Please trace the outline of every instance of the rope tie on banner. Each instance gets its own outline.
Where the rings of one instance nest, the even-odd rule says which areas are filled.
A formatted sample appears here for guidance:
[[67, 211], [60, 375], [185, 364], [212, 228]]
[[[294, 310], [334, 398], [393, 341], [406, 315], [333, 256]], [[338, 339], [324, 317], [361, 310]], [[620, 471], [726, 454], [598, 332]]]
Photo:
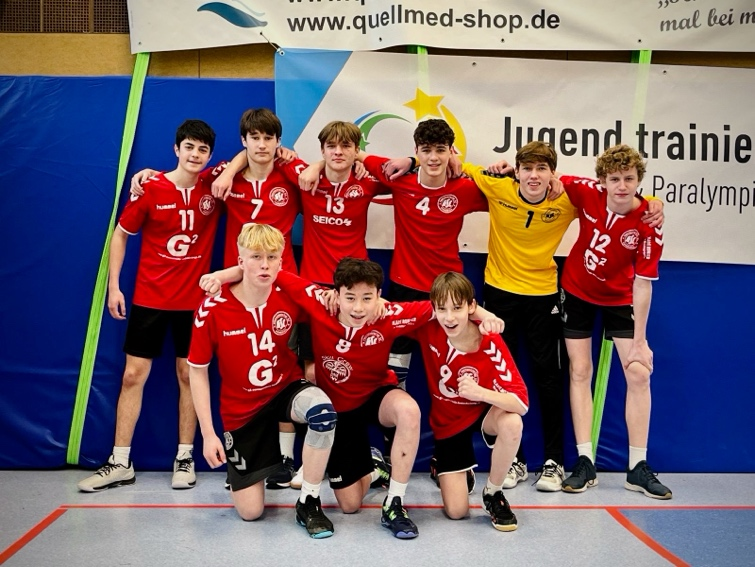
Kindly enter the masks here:
[[277, 44], [272, 41], [261, 31], [259, 33], [271, 47], [273, 47], [277, 55], [283, 56], [285, 55], [285, 51]]
[[[593, 402], [593, 419], [591, 431], [591, 436], [593, 448], [593, 460], [596, 462], [599, 439], [609, 376], [613, 351], [613, 341], [608, 340], [604, 337], [602, 342], [594, 389]], [[637, 126], [644, 118], [647, 95], [649, 74], [652, 51], [648, 50], [634, 51], [630, 62], [638, 64], [635, 96], [633, 110], [633, 125]]]
[[96, 356], [105, 300], [108, 271], [109, 248], [120, 199], [121, 189], [125, 179], [126, 171], [133, 143], [150, 57], [150, 53], [137, 53], [127, 106], [115, 188], [114, 200], [106, 237], [100, 261], [93, 295], [78, 382], [69, 437], [67, 455], [67, 464], [77, 465], [79, 461], [81, 442]]

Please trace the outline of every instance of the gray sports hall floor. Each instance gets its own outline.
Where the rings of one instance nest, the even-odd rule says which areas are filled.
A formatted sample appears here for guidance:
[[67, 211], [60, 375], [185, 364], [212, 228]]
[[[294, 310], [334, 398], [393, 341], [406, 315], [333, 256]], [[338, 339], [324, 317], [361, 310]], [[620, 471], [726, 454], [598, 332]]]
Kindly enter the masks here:
[[471, 518], [454, 522], [445, 518], [440, 508], [440, 494], [425, 473], [413, 475], [406, 502], [421, 534], [417, 540], [397, 541], [379, 522], [379, 506], [386, 492], [372, 490], [361, 513], [348, 516], [338, 513], [331, 490], [323, 489], [323, 503], [335, 525], [335, 537], [313, 541], [294, 521], [293, 504], [298, 493], [289, 489], [267, 492], [268, 507], [261, 521], [246, 523], [240, 520], [231, 506], [228, 492], [223, 489], [224, 473], [200, 473], [197, 487], [184, 492], [170, 489], [170, 473], [138, 472], [136, 484], [93, 494], [78, 493], [75, 483], [88, 474], [79, 470], [56, 471], [0, 471], [0, 564], [10, 567], [31, 566], [271, 566], [324, 567], [347, 566], [519, 566], [625, 566], [650, 567], [664, 565], [755, 566], [755, 474], [710, 475], [665, 474], [660, 477], [675, 492], [673, 501], [657, 501], [623, 489], [623, 475], [599, 473], [600, 485], [582, 494], [538, 493], [529, 481], [505, 492], [519, 518], [519, 530], [507, 534], [493, 529], [480, 505], [485, 473], [478, 474], [478, 486], [471, 498]]

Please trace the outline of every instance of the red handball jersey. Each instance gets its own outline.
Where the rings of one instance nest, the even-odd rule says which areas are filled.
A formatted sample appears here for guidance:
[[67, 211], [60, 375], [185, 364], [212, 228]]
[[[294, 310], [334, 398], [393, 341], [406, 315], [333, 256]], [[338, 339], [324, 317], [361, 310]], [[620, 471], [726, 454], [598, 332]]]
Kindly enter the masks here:
[[450, 438], [471, 426], [490, 405], [465, 399], [458, 394], [458, 378], [465, 374], [471, 374], [477, 383], [484, 388], [514, 395], [526, 411], [528, 407], [528, 392], [525, 384], [506, 345], [499, 334], [483, 335], [479, 351], [468, 353], [459, 351], [451, 345], [446, 334], [440, 325], [434, 322], [411, 332], [410, 336], [418, 340], [421, 346], [431, 401], [429, 420], [435, 439]]
[[204, 300], [195, 313], [188, 363], [196, 367], [207, 367], [211, 362], [213, 355], [217, 355], [221, 379], [220, 392], [220, 413], [225, 431], [232, 431], [246, 424], [255, 414], [292, 381], [302, 378], [302, 371], [298, 365], [296, 356], [288, 345], [293, 325], [302, 319], [301, 310], [282, 292], [274, 287], [266, 303], [259, 307], [247, 309], [233, 294], [230, 289], [234, 284], [223, 286], [219, 295]]
[[620, 215], [607, 209], [607, 193], [597, 181], [578, 177], [562, 176], [561, 180], [571, 201], [578, 210], [580, 228], [579, 235], [565, 262], [561, 283], [564, 290], [590, 303], [607, 306], [632, 305], [633, 283], [635, 276], [651, 280], [659, 279], [658, 266], [663, 247], [662, 228], [651, 228], [641, 220], [647, 208], [647, 201], [643, 199], [639, 207], [626, 215]]
[[312, 331], [316, 383], [330, 398], [337, 412], [353, 410], [364, 404], [373, 392], [382, 386], [398, 384], [395, 374], [388, 371], [388, 360], [393, 339], [426, 323], [434, 317], [430, 302], [388, 303], [386, 316], [373, 325], [357, 328], [345, 326], [335, 317], [330, 315], [318, 300], [321, 288], [290, 273], [281, 272], [276, 283], [308, 313]]
[[373, 197], [381, 192], [382, 186], [377, 180], [368, 177], [358, 181], [352, 174], [345, 183], [332, 183], [322, 173], [315, 195], [305, 191], [301, 196], [303, 209], [303, 253], [300, 273], [305, 279], [320, 283], [333, 284], [333, 273], [339, 260], [348, 256], [360, 259], [368, 259], [365, 238], [369, 205]]
[[132, 236], [141, 230], [142, 240], [133, 303], [145, 307], [164, 310], [195, 310], [205, 295], [198, 285], [199, 278], [209, 271], [213, 244], [219, 216], [219, 207], [211, 193], [211, 186], [213, 171], [208, 169], [199, 178], [195, 186], [190, 188], [178, 188], [161, 173], [150, 178], [144, 185], [144, 196], [131, 195], [119, 219], [119, 227]]
[[463, 272], [463, 267], [459, 254], [458, 238], [463, 225], [464, 216], [471, 212], [488, 210], [487, 200], [470, 178], [448, 179], [443, 187], [431, 189], [424, 186], [419, 182], [419, 173], [406, 175], [390, 182], [382, 172], [382, 165], [389, 159], [370, 155], [365, 161], [365, 168], [392, 191], [393, 197], [395, 233], [395, 246], [390, 272], [390, 280], [413, 289], [428, 292], [436, 276], [447, 271]]
[[251, 181], [246, 179], [241, 171], [234, 178], [232, 188], [225, 202], [227, 209], [227, 221], [224, 258], [224, 267], [238, 266], [238, 256], [237, 239], [243, 225], [249, 222], [272, 225], [283, 233], [285, 240], [285, 245], [282, 257], [282, 269], [297, 271], [291, 244], [291, 231], [297, 216], [301, 210], [300, 191], [298, 184], [298, 173], [307, 165], [299, 159], [288, 164], [280, 166], [276, 164], [269, 177], [261, 181]]

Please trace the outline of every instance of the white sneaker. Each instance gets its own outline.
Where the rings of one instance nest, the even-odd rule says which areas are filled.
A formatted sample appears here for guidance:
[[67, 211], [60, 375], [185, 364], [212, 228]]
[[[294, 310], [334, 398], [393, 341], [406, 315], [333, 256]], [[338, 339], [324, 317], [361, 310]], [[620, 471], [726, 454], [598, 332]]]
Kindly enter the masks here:
[[117, 487], [123, 485], [135, 484], [135, 474], [132, 462], [129, 460], [128, 468], [120, 464], [114, 464], [112, 454], [106, 463], [91, 476], [79, 482], [77, 485], [80, 491], [87, 492], [94, 492]]
[[503, 487], [505, 489], [515, 488], [519, 482], [527, 481], [528, 475], [527, 465], [515, 459], [512, 464], [504, 480]]
[[193, 488], [196, 484], [196, 478], [194, 461], [192, 457], [189, 457], [184, 459], [176, 459], [174, 462], [174, 471], [172, 479], [172, 489], [186, 489]]
[[301, 466], [296, 472], [292, 479], [290, 483], [290, 487], [297, 490], [301, 489], [302, 485], [303, 477], [303, 466]]
[[545, 463], [541, 474], [536, 484], [537, 491], [552, 492], [560, 492], [565, 478], [564, 468], [553, 460], [549, 458]]

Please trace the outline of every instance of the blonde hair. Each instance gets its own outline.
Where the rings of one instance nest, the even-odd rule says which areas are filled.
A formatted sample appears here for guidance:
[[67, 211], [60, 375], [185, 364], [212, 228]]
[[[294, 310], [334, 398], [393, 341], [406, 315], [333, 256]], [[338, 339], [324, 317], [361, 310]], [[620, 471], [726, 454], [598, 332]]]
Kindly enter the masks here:
[[269, 225], [253, 223], [246, 223], [242, 227], [236, 242], [240, 253], [242, 249], [253, 250], [261, 250], [265, 252], [279, 252], [283, 250], [285, 243], [284, 237], [280, 230]]
[[466, 303], [471, 305], [475, 298], [475, 292], [474, 287], [470, 280], [462, 274], [457, 272], [446, 272], [436, 277], [431, 287], [429, 298], [434, 307], [443, 305], [450, 296], [454, 304], [460, 305]]
[[638, 177], [638, 181], [642, 181], [646, 170], [645, 163], [637, 150], [625, 144], [620, 144], [607, 149], [597, 158], [595, 171], [598, 178], [605, 178], [608, 174], [626, 170], [636, 166]]

